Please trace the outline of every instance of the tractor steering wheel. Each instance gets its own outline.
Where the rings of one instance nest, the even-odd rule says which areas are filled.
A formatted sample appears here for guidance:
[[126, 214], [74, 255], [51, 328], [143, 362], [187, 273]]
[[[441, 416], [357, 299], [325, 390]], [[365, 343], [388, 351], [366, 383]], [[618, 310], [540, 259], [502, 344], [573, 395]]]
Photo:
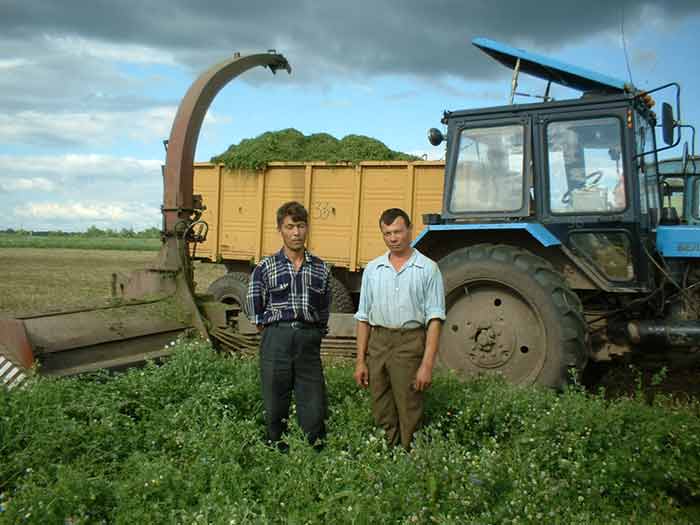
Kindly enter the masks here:
[[[582, 188], [592, 187], [598, 184], [604, 174], [601, 170], [597, 170], [592, 172], [584, 177], [584, 183]], [[561, 202], [564, 204], [569, 204], [571, 200], [571, 190], [567, 190], [562, 197]], [[579, 189], [578, 187], [574, 189]]]

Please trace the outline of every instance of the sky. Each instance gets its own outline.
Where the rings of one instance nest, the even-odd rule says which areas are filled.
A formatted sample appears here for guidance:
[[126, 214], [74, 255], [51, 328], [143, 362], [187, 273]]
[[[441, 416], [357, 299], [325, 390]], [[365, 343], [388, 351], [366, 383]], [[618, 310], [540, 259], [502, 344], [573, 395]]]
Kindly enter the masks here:
[[[0, 204], [5, 216], [3, 229], [83, 231], [90, 227], [140, 230], [160, 225], [164, 147], [177, 107], [189, 86], [201, 72], [238, 52], [246, 54], [274, 49], [288, 57], [293, 74], [257, 69], [246, 73], [222, 89], [207, 113], [197, 146], [196, 161], [206, 161], [242, 139], [289, 127], [308, 133], [327, 132], [339, 138], [353, 133], [377, 138], [393, 149], [439, 159], [445, 151], [427, 144], [426, 129], [440, 126], [442, 111], [504, 105], [509, 99], [511, 71], [470, 45], [474, 37], [485, 37], [630, 82], [642, 90], [673, 82], [681, 83], [681, 122], [700, 126], [700, 70], [697, 66], [700, 47], [700, 3], [696, 0], [540, 1], [484, 0], [286, 1], [87, 0], [83, 1], [0, 0]], [[520, 92], [543, 93], [543, 83], [521, 77]], [[557, 100], [580, 96], [561, 87], [551, 91]], [[655, 96], [657, 103], [674, 100], [668, 91]]]

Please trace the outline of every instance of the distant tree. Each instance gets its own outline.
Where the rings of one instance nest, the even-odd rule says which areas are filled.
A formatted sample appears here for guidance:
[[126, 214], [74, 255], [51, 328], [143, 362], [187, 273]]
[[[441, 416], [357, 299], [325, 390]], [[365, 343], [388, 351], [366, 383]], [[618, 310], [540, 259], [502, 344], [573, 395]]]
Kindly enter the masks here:
[[151, 227], [140, 231], [135, 233], [136, 237], [145, 239], [158, 238], [160, 237], [160, 229], [155, 227]]
[[105, 236], [105, 232], [94, 225], [92, 225], [86, 230], [85, 235], [87, 237], [103, 237]]

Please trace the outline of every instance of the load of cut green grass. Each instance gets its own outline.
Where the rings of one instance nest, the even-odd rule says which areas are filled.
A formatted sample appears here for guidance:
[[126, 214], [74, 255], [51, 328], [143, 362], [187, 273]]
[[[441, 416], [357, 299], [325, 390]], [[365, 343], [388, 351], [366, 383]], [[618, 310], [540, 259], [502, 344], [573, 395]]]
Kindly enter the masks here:
[[212, 158], [210, 162], [223, 163], [228, 169], [263, 169], [267, 163], [277, 161], [295, 161], [299, 162], [322, 161], [333, 163], [345, 162], [356, 164], [362, 161], [418, 160], [417, 157], [392, 150], [377, 139], [359, 135], [349, 135], [340, 140], [327, 133], [312, 134], [307, 136], [294, 128], [264, 133], [254, 139], [244, 139], [238, 144], [231, 145], [225, 152]]
[[289, 454], [282, 454], [263, 443], [263, 421], [256, 360], [218, 356], [207, 344], [184, 340], [168, 363], [112, 376], [103, 375], [63, 380], [40, 379], [24, 390], [0, 394], [0, 523], [202, 523], [450, 523], [647, 524], [700, 522], [700, 421], [698, 404], [675, 405], [661, 398], [650, 405], [635, 397], [609, 401], [574, 388], [560, 395], [535, 388], [516, 388], [492, 379], [461, 383], [450, 376], [437, 378], [427, 400], [427, 422], [410, 453], [388, 448], [371, 421], [368, 393], [355, 387], [349, 366], [327, 366], [330, 415], [327, 447], [319, 454], [306, 445], [297, 426], [292, 425]]

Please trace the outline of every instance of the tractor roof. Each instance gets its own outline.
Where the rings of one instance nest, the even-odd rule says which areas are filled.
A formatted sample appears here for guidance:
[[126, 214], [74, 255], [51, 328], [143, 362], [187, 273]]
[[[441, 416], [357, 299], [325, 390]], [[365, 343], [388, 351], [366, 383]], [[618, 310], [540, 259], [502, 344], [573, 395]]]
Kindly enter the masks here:
[[519, 70], [542, 79], [585, 92], [591, 91], [612, 94], [635, 90], [632, 86], [626, 85], [624, 81], [552, 59], [509, 46], [496, 41], [484, 38], [475, 38], [471, 43], [510, 69], [515, 69], [519, 60]]

